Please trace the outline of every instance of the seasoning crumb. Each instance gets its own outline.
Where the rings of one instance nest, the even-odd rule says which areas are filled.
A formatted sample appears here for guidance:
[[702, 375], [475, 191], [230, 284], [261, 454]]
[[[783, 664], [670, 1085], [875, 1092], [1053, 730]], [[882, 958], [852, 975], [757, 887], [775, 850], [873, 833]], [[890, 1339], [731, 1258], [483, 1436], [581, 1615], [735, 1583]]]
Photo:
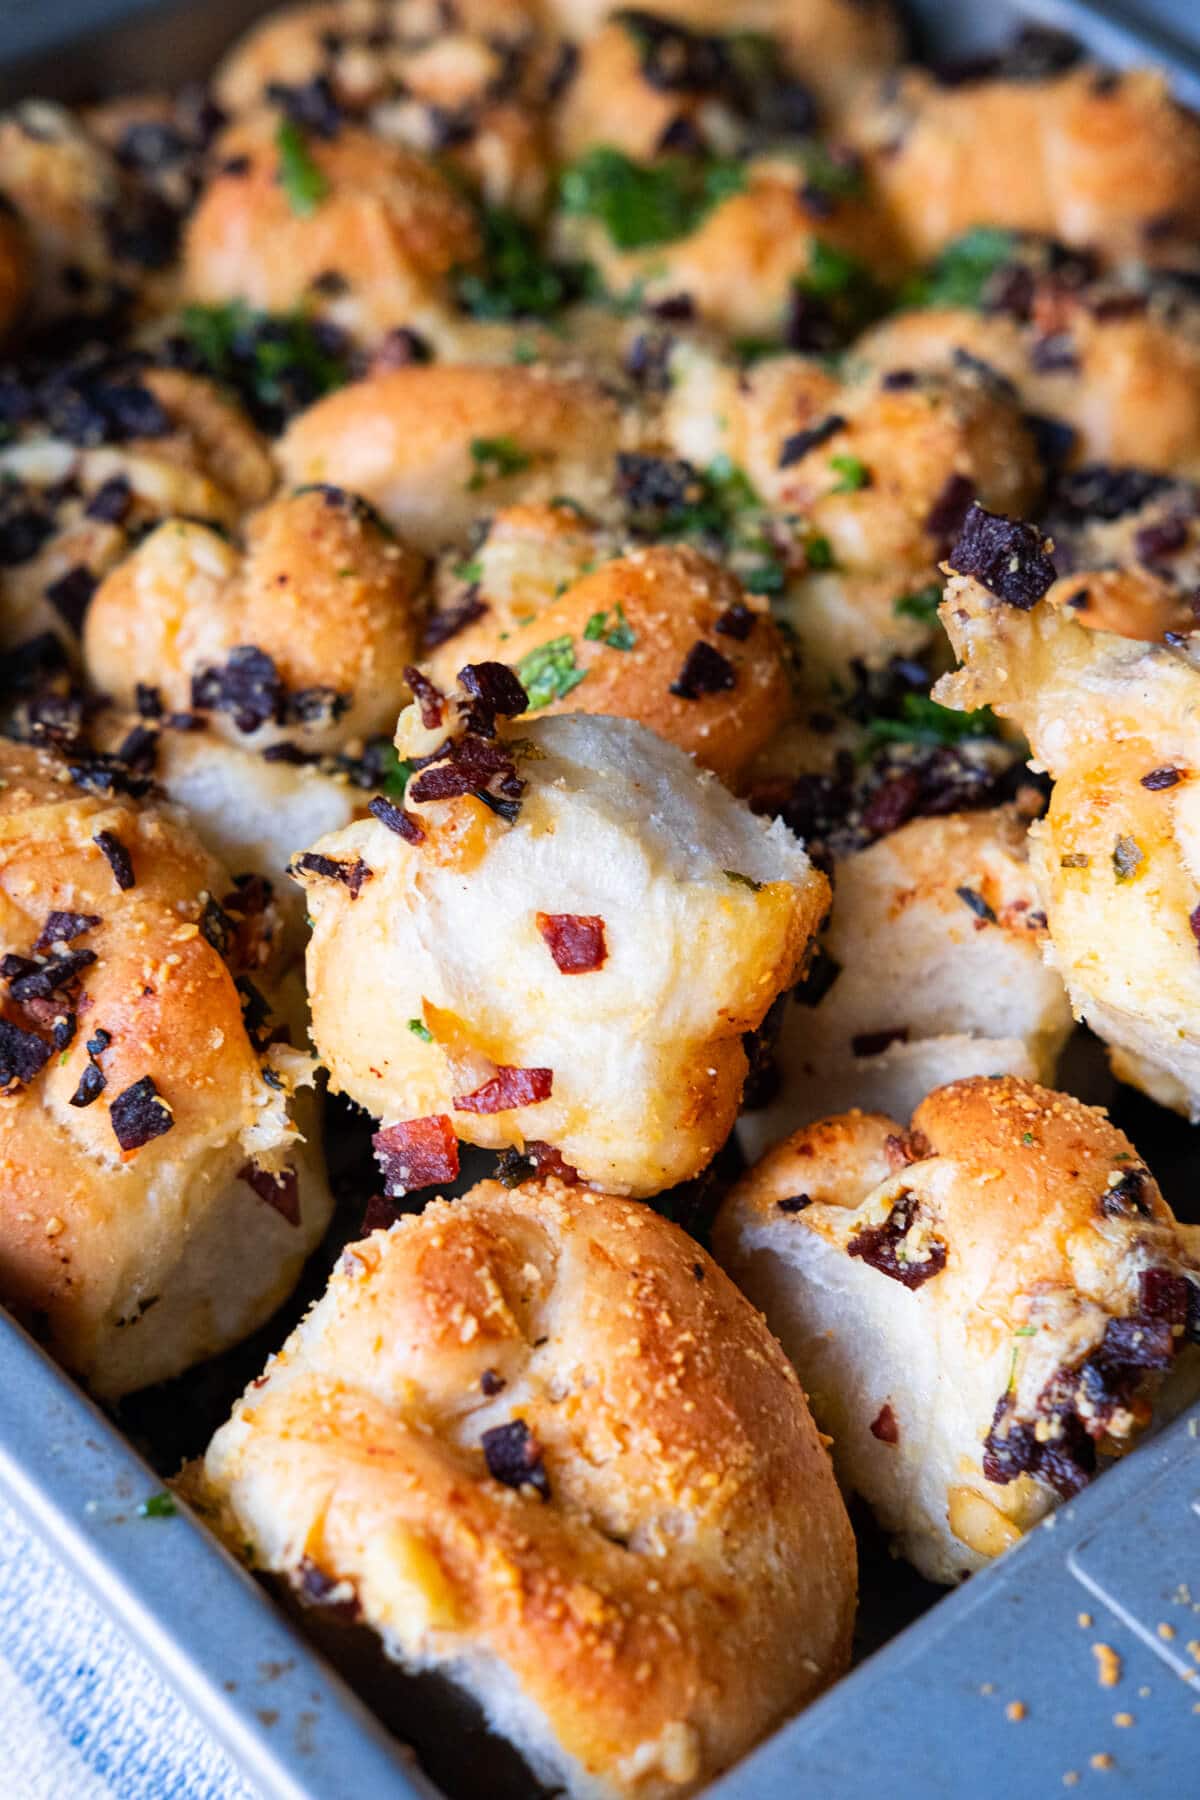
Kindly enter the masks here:
[[991, 1695], [994, 1691], [994, 1684], [990, 1682], [986, 1682], [980, 1685], [979, 1691], [981, 1695]]
[[1082, 1628], [1090, 1628], [1093, 1623], [1093, 1615], [1087, 1612], [1081, 1611], [1077, 1616], [1077, 1623]]
[[1062, 1785], [1068, 1787], [1072, 1787], [1078, 1784], [1080, 1778], [1078, 1772], [1074, 1770], [1067, 1770], [1062, 1777]]
[[1006, 1718], [1011, 1722], [1018, 1722], [1024, 1720], [1027, 1716], [1027, 1709], [1024, 1703], [1020, 1701], [1011, 1701], [1006, 1705], [1005, 1712]]
[[1101, 1687], [1113, 1687], [1119, 1682], [1122, 1670], [1121, 1658], [1107, 1643], [1098, 1642], [1093, 1644], [1092, 1650], [1098, 1664], [1098, 1679]]
[[1134, 1716], [1128, 1712], [1122, 1711], [1113, 1715], [1113, 1724], [1121, 1728], [1127, 1728], [1132, 1727], [1135, 1723]]
[[1140, 1698], [1146, 1698], [1150, 1697], [1152, 1691], [1149, 1685], [1143, 1685], [1138, 1688], [1138, 1694]]
[[1168, 1622], [1160, 1622], [1157, 1627], [1157, 1633], [1160, 1638], [1166, 1641], [1174, 1639], [1176, 1635], [1175, 1628]]
[[1098, 1770], [1108, 1770], [1114, 1766], [1114, 1760], [1110, 1752], [1094, 1753], [1090, 1759], [1090, 1766]]

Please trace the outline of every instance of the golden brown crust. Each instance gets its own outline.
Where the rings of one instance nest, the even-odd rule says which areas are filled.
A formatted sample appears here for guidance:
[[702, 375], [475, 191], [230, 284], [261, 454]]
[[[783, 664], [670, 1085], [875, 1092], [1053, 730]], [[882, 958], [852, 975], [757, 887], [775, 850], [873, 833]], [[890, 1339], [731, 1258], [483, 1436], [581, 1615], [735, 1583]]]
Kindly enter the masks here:
[[[782, 642], [765, 602], [746, 595], [735, 576], [692, 548], [657, 546], [616, 559], [578, 581], [522, 625], [496, 614], [473, 632], [469, 655], [456, 637], [428, 661], [433, 678], [447, 685], [464, 661], [493, 658], [519, 665], [525, 656], [550, 640], [570, 638], [575, 664], [587, 677], [543, 711], [606, 714], [637, 720], [686, 751], [725, 780], [732, 782], [781, 725], [792, 705]], [[733, 677], [728, 690], [686, 698], [672, 691], [696, 643], [707, 642], [728, 664]]]
[[[688, 1793], [826, 1683], [845, 1663], [853, 1603], [854, 1543], [798, 1383], [759, 1319], [693, 1241], [647, 1209], [548, 1180], [511, 1191], [489, 1182], [351, 1248], [317, 1309], [253, 1387], [207, 1453], [207, 1488], [253, 1544], [258, 1563], [301, 1579], [300, 1558], [354, 1587], [364, 1613], [397, 1655], [428, 1667], [458, 1657], [468, 1685], [482, 1662], [504, 1667], [523, 1698], [522, 1735], [575, 1791], [626, 1797]], [[480, 1446], [484, 1429], [522, 1420], [541, 1455], [549, 1499], [492, 1478]]]
[[1031, 865], [1048, 921], [1052, 951], [1076, 1011], [1120, 1059], [1121, 1074], [1179, 1111], [1200, 1115], [1200, 971], [1194, 926], [1200, 829], [1194, 771], [1200, 764], [1196, 724], [1199, 676], [1185, 650], [1081, 628], [1069, 609], [1042, 600], [1027, 611], [1006, 604], [969, 577], [953, 576], [940, 612], [963, 667], [937, 684], [936, 697], [959, 708], [989, 704], [1023, 731], [1037, 760], [1055, 778], [1047, 816], [1031, 830]]
[[[784, 826], [767, 827], [677, 749], [634, 722], [576, 714], [515, 721], [499, 732], [525, 788], [512, 823], [473, 795], [424, 801], [415, 782], [405, 802], [425, 836], [415, 844], [373, 817], [323, 839], [295, 866], [314, 925], [307, 960], [314, 1035], [332, 1082], [389, 1125], [440, 1115], [465, 1140], [497, 1149], [535, 1139], [553, 1143], [586, 1180], [609, 1190], [651, 1195], [705, 1168], [733, 1125], [747, 1069], [743, 1034], [758, 1027], [774, 996], [794, 983], [828, 901], [828, 885]], [[600, 919], [604, 929], [604, 960], [585, 972], [562, 974], [539, 922], [539, 914]], [[549, 1090], [488, 1112], [461, 1102], [505, 1069], [550, 1071]], [[406, 758], [441, 746], [438, 733], [422, 734], [411, 707], [401, 720], [397, 746]], [[324, 870], [324, 859], [371, 872], [352, 887]]]
[[[1003, 314], [940, 306], [902, 311], [867, 332], [857, 346], [875, 370], [947, 367], [959, 349], [979, 359], [1014, 384], [1029, 411], [1069, 423], [1075, 433], [1071, 460], [1135, 466], [1194, 477], [1200, 469], [1200, 331], [1193, 307], [1175, 295], [1161, 305], [1133, 288], [1107, 308], [1086, 291], [1077, 297], [1055, 288], [1051, 280], [1045, 306], [1038, 304], [1028, 325]], [[1045, 367], [1045, 338], [1059, 335], [1069, 342], [1071, 356], [1064, 367]]]
[[821, 1427], [833, 1433], [840, 1476], [866, 1497], [925, 1574], [948, 1581], [997, 1554], [1093, 1472], [1096, 1452], [1120, 1453], [1149, 1421], [1161, 1374], [1181, 1348], [1200, 1267], [1136, 1149], [1100, 1110], [1027, 1081], [999, 1076], [958, 1081], [935, 1091], [917, 1108], [910, 1131], [879, 1115], [847, 1114], [800, 1131], [767, 1154], [727, 1198], [713, 1233], [718, 1256], [764, 1309], [802, 1376]]
[[848, 127], [867, 151], [871, 172], [892, 223], [913, 259], [924, 262], [955, 237], [979, 222], [1044, 234], [1070, 244], [1099, 248], [1111, 260], [1168, 260], [1194, 237], [1200, 213], [1200, 125], [1172, 100], [1164, 77], [1141, 69], [1110, 79], [1088, 65], [1049, 79], [1026, 82], [997, 79], [945, 87], [927, 72], [911, 69], [881, 95], [876, 107], [851, 116]]
[[[423, 607], [424, 559], [393, 537], [357, 498], [336, 488], [280, 496], [248, 519], [242, 556], [202, 526], [182, 521], [166, 523], [104, 580], [88, 608], [84, 637], [85, 664], [95, 685], [126, 705], [132, 705], [138, 685], [157, 687], [169, 710], [189, 711], [194, 703], [193, 682], [207, 671], [222, 668], [234, 650], [250, 645], [269, 656], [290, 695], [332, 691], [337, 697], [334, 717], [320, 707], [291, 721], [288, 729], [311, 745], [328, 745], [390, 729], [408, 694], [404, 671], [417, 654]], [[244, 736], [229, 714], [217, 712], [213, 723], [227, 735]]]
[[331, 141], [312, 136], [306, 151], [326, 188], [309, 210], [296, 211], [280, 179], [274, 113], [233, 125], [220, 141], [218, 166], [188, 223], [184, 252], [183, 283], [188, 298], [211, 304], [237, 298], [266, 311], [285, 312], [317, 298], [313, 283], [331, 271], [349, 283], [338, 310], [338, 318], [366, 342], [442, 303], [451, 269], [475, 261], [479, 246], [471, 209], [429, 161], [349, 124]]
[[[277, 1172], [291, 1165], [290, 1076], [275, 1094], [264, 1085], [262, 1056], [248, 1037], [233, 969], [211, 942], [205, 901], [227, 899], [234, 884], [178, 815], [168, 809], [82, 791], [55, 756], [0, 741], [0, 940], [6, 953], [28, 959], [52, 911], [79, 913], [99, 921], [71, 938], [71, 948], [95, 953], [76, 979], [32, 1011], [9, 987], [0, 1005], [9, 1025], [48, 1035], [53, 1011], [76, 1018], [70, 1042], [35, 1075], [0, 1095], [0, 1275], [5, 1301], [26, 1315], [43, 1315], [54, 1351], [108, 1392], [170, 1374], [253, 1327], [283, 1295], [326, 1216], [323, 1182], [305, 1186], [302, 1229], [275, 1215], [237, 1175], [252, 1160]], [[238, 1184], [247, 1246], [258, 1241], [261, 1264], [231, 1308], [243, 1310], [235, 1326], [217, 1298], [180, 1292], [170, 1319], [172, 1282], [226, 1209]], [[135, 1148], [121, 1149], [111, 1103], [149, 1076], [169, 1112], [170, 1128]], [[119, 1336], [139, 1307], [165, 1295], [164, 1313], [142, 1332], [136, 1349]], [[90, 1065], [103, 1071], [103, 1092], [83, 1107], [70, 1102]], [[118, 869], [98, 838], [128, 855], [132, 885], [118, 885]], [[89, 1050], [101, 1029], [112, 1041]]]
[[468, 539], [471, 523], [482, 514], [519, 500], [547, 500], [563, 494], [584, 505], [610, 492], [620, 426], [619, 408], [597, 383], [537, 369], [443, 365], [407, 367], [372, 376], [322, 400], [293, 422], [277, 447], [285, 477], [294, 484], [334, 480], [371, 501], [398, 531], [425, 551]]

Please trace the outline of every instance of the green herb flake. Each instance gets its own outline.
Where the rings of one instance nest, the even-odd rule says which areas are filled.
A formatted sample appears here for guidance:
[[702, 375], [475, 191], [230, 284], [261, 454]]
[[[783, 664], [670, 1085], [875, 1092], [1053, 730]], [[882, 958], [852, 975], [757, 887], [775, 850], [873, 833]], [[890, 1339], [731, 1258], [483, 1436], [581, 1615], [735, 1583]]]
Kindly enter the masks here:
[[652, 165], [638, 163], [617, 148], [600, 145], [589, 150], [561, 174], [559, 196], [563, 211], [570, 215], [593, 217], [601, 223], [616, 250], [632, 251], [675, 241], [690, 235], [714, 207], [743, 189], [747, 178], [741, 161], [711, 157], [665, 158]]
[[946, 247], [927, 270], [911, 279], [901, 291], [901, 302], [908, 305], [977, 308], [982, 306], [988, 284], [998, 271], [1013, 261], [1018, 239], [1015, 233], [1001, 228], [982, 226], [968, 231]]
[[893, 741], [937, 745], [952, 745], [970, 738], [999, 737], [999, 722], [987, 706], [967, 713], [945, 708], [927, 695], [904, 694], [898, 719], [877, 718], [868, 722], [868, 756], [880, 743]]
[[138, 1516], [144, 1518], [170, 1518], [176, 1516], [178, 1508], [170, 1492], [160, 1491], [140, 1502], [137, 1508]]
[[[548, 319], [554, 316], [583, 290], [583, 273], [577, 266], [556, 263], [546, 256], [533, 229], [513, 211], [502, 207], [484, 207], [479, 215], [482, 255], [479, 267], [457, 271], [454, 278], [456, 296], [460, 305], [475, 318], [486, 320]], [[519, 341], [513, 353], [516, 362], [536, 361], [536, 351]]]
[[333, 352], [313, 321], [300, 312], [274, 315], [252, 309], [238, 300], [214, 306], [191, 304], [180, 313], [180, 329], [213, 378], [232, 388], [257, 419], [273, 431], [297, 408], [343, 386], [349, 378], [349, 355]]
[[408, 1019], [407, 1026], [408, 1030], [426, 1044], [430, 1044], [434, 1041], [432, 1034], [419, 1018]]
[[400, 758], [393, 745], [389, 743], [383, 748], [379, 758], [381, 773], [380, 785], [383, 793], [389, 798], [399, 801], [404, 799], [408, 782], [414, 771], [414, 764], [409, 760]]
[[470, 455], [476, 469], [467, 484], [468, 491], [478, 491], [492, 481], [523, 472], [531, 466], [532, 459], [511, 436], [498, 436], [489, 438], [475, 438], [470, 443]]
[[835, 566], [832, 548], [827, 537], [817, 534], [805, 539], [804, 547], [805, 561], [809, 569], [819, 571], [832, 570]]
[[588, 671], [579, 669], [575, 660], [573, 640], [568, 634], [551, 640], [529, 652], [516, 666], [516, 673], [526, 691], [531, 712], [544, 708], [573, 691], [586, 677]]
[[588, 619], [584, 627], [583, 636], [587, 641], [602, 642], [611, 648], [627, 652], [633, 649], [636, 642], [636, 635], [627, 620], [622, 603], [617, 602], [611, 622], [608, 610], [594, 612]]
[[722, 873], [729, 882], [746, 888], [755, 893], [761, 892], [765, 884], [740, 871], [725, 868]]
[[861, 490], [869, 486], [871, 481], [870, 471], [860, 458], [846, 454], [832, 456], [829, 460], [829, 467], [839, 478], [832, 491], [836, 493], [850, 493]]
[[943, 595], [941, 585], [935, 582], [924, 587], [898, 596], [893, 603], [893, 613], [899, 617], [909, 617], [923, 624], [930, 625], [937, 619], [938, 611]]
[[328, 193], [329, 186], [326, 176], [312, 159], [305, 134], [293, 120], [287, 118], [280, 120], [276, 130], [275, 143], [279, 158], [278, 177], [292, 211], [299, 216], [310, 216]]
[[474, 584], [481, 579], [483, 572], [483, 566], [480, 558], [474, 558], [457, 563], [453, 569], [453, 574], [456, 579], [468, 584]]
[[1112, 853], [1112, 862], [1116, 879], [1120, 884], [1135, 878], [1145, 859], [1145, 855], [1138, 843], [1131, 835], [1121, 835], [1117, 840]]
[[1022, 1134], [1022, 1143], [1028, 1146], [1033, 1145], [1034, 1139], [1032, 1132], [1027, 1131]]

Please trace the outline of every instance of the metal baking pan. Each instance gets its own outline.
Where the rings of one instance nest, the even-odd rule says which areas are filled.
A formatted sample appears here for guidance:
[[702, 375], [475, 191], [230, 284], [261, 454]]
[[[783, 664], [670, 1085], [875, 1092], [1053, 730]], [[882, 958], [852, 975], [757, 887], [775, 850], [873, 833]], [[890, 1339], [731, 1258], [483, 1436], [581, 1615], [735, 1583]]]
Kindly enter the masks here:
[[[1200, 1406], [1132, 1454], [967, 1586], [941, 1598], [864, 1532], [860, 1541], [862, 1610], [856, 1669], [709, 1790], [710, 1800], [833, 1800], [1039, 1797], [1093, 1784], [1142, 1800], [1200, 1793], [1195, 1770], [1200, 1726]], [[137, 1510], [185, 1455], [195, 1453], [325, 1279], [328, 1251], [278, 1318], [240, 1349], [123, 1408], [118, 1428], [0, 1311], [0, 1498], [73, 1574], [222, 1746], [249, 1786], [265, 1800], [524, 1800], [536, 1790], [514, 1758], [439, 1681], [410, 1679], [384, 1664], [362, 1628], [327, 1628], [321, 1647], [185, 1513], [149, 1519]], [[34, 92], [69, 101], [134, 87], [178, 83], [204, 73], [241, 29], [270, 6], [262, 0], [47, 0], [0, 9], [0, 104]], [[919, 47], [949, 57], [991, 47], [1026, 19], [1070, 29], [1110, 63], [1152, 62], [1168, 68], [1179, 96], [1200, 107], [1200, 17], [1190, 0], [1160, 0], [1153, 26], [1113, 6], [980, 0], [928, 0], [908, 8]], [[1112, 1090], [1085, 1041], [1065, 1085], [1107, 1104], [1148, 1156], [1178, 1216], [1200, 1221], [1200, 1137], [1129, 1090]], [[1093, 1644], [1108, 1643], [1123, 1660], [1120, 1687], [1099, 1685]], [[371, 1175], [350, 1160], [341, 1177], [347, 1196], [366, 1194]], [[347, 1112], [330, 1133], [351, 1149], [363, 1136]], [[357, 1212], [347, 1199], [333, 1235], [352, 1235]], [[332, 1665], [353, 1672], [354, 1692]]]

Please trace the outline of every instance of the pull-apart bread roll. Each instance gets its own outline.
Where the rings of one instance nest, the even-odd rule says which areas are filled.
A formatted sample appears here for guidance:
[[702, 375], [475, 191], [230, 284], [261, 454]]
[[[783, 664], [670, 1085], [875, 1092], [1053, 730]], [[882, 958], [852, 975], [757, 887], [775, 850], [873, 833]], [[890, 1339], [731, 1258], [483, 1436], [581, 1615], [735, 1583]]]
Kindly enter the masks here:
[[[480, 619], [470, 630], [471, 660], [505, 659], [534, 680], [550, 648], [573, 665], [568, 681], [554, 681], [533, 692], [531, 709], [614, 715], [643, 723], [731, 782], [776, 733], [791, 711], [792, 697], [784, 641], [764, 599], [748, 595], [728, 568], [688, 546], [656, 545], [613, 559], [556, 592], [537, 610], [530, 603], [530, 582], [522, 583], [517, 610], [479, 602]], [[429, 673], [445, 686], [465, 660], [463, 639], [457, 633], [428, 658]], [[713, 680], [697, 684], [691, 677], [700, 644], [712, 653]]]
[[0, 741], [0, 1293], [95, 1390], [110, 1397], [162, 1379], [235, 1342], [264, 1320], [288, 1293], [332, 1209], [310, 1107], [298, 1108], [293, 1089], [312, 1081], [312, 1058], [282, 1040], [258, 980], [257, 921], [251, 902], [173, 810], [102, 790], [103, 767], [71, 769], [50, 754]]
[[432, 553], [449, 544], [468, 544], [472, 524], [482, 515], [520, 500], [547, 501], [564, 494], [585, 507], [610, 495], [622, 420], [616, 403], [595, 381], [554, 375], [541, 369], [452, 366], [406, 367], [374, 375], [324, 399], [296, 419], [276, 447], [285, 478], [296, 485], [334, 481], [369, 500], [398, 532], [419, 548]]
[[1200, 122], [1172, 99], [1165, 77], [1145, 69], [1116, 73], [1076, 62], [1080, 48], [1070, 40], [1051, 34], [1016, 44], [1011, 65], [989, 78], [944, 84], [934, 73], [914, 68], [880, 85], [875, 106], [856, 107], [846, 126], [864, 154], [884, 207], [908, 254], [921, 262], [978, 223], [1041, 233], [1071, 245], [1096, 247], [1111, 262], [1187, 260], [1200, 223]]
[[1060, 976], [1042, 960], [1045, 922], [1028, 862], [1026, 825], [1013, 806], [945, 817], [920, 818], [837, 862], [832, 915], [808, 978], [783, 1003], [773, 1055], [779, 1086], [767, 1107], [744, 1113], [737, 1130], [743, 1147], [752, 1156], [797, 1126], [856, 1103], [906, 1118], [930, 1090], [962, 1075], [1009, 1073], [1050, 1079], [1072, 1019]]
[[276, 478], [267, 444], [238, 405], [208, 379], [179, 369], [145, 366], [119, 352], [86, 351], [44, 379], [13, 377], [6, 392], [19, 421], [0, 450], [0, 530], [3, 536], [3, 569], [0, 581], [0, 644], [12, 644], [49, 629], [73, 650], [96, 586], [155, 522], [172, 515], [207, 520], [218, 530], [235, 527], [243, 511], [267, 500]]
[[392, 1193], [451, 1178], [457, 1169], [456, 1138], [495, 1149], [549, 1143], [587, 1183], [640, 1196], [656, 1193], [705, 1169], [733, 1125], [748, 1065], [741, 1037], [759, 1025], [774, 998], [797, 980], [828, 899], [828, 884], [784, 826], [761, 821], [681, 751], [632, 721], [576, 715], [511, 721], [526, 708], [526, 691], [502, 664], [465, 667], [454, 699], [428, 688], [401, 718], [396, 749], [417, 766], [403, 806], [377, 797], [371, 817], [319, 842], [294, 862], [314, 924], [307, 965], [314, 1040], [335, 1084], [384, 1122], [375, 1144]]
[[747, 80], [763, 73], [763, 57], [770, 56], [766, 72], [773, 75], [778, 64], [802, 79], [825, 106], [835, 109], [850, 99], [870, 76], [884, 73], [899, 60], [903, 32], [890, 0], [741, 0], [735, 9], [727, 0], [657, 0], [651, 9], [620, 9], [609, 0], [545, 0], [540, 10], [551, 27], [579, 44], [585, 54], [601, 43], [608, 51], [602, 68], [617, 56], [610, 39], [618, 24], [642, 51], [645, 88], [634, 97], [626, 91], [603, 96], [604, 111], [615, 101], [618, 109], [650, 103], [662, 89], [679, 94], [684, 114], [691, 118], [693, 105], [702, 119], [715, 101], [730, 101], [730, 89], [744, 66]]
[[1122, 1453], [1149, 1421], [1158, 1387], [1186, 1342], [1200, 1334], [1200, 1263], [1195, 1229], [1178, 1225], [1129, 1141], [1102, 1113], [1064, 1095], [1009, 1077], [961, 1081], [932, 1093], [916, 1111], [909, 1134], [892, 1118], [855, 1111], [808, 1127], [769, 1152], [728, 1197], [716, 1224], [717, 1256], [765, 1313], [800, 1374], [818, 1423], [831, 1434], [842, 1486], [862, 1493], [906, 1556], [930, 1579], [949, 1582], [985, 1564], [1090, 1479], [1100, 1455]]
[[452, 10], [420, 0], [319, 0], [275, 10], [254, 24], [217, 69], [212, 87], [218, 104], [232, 115], [250, 113], [268, 100], [282, 101], [298, 124], [337, 130], [342, 119], [365, 124], [386, 144], [398, 144], [442, 162], [492, 203], [533, 212], [542, 201], [546, 184], [545, 116], [548, 94], [561, 70], [559, 46], [536, 33], [525, 0], [457, 0]]
[[663, 403], [663, 428], [678, 453], [699, 469], [724, 459], [743, 471], [765, 511], [759, 514], [764, 535], [786, 550], [774, 607], [795, 641], [808, 691], [847, 681], [856, 657], [880, 664], [893, 654], [911, 656], [940, 633], [932, 610], [904, 598], [920, 594], [938, 579], [938, 565], [973, 496], [997, 510], [1022, 514], [1038, 502], [1041, 480], [1037, 451], [1013, 392], [977, 365], [836, 379], [814, 356], [766, 356], [747, 368], [703, 345], [683, 342], [670, 357], [671, 388]]
[[350, 335], [369, 344], [395, 326], [416, 325], [449, 307], [451, 271], [478, 258], [479, 242], [472, 206], [432, 161], [350, 123], [322, 136], [267, 109], [231, 126], [221, 138], [212, 176], [187, 224], [181, 281], [188, 300], [210, 304], [237, 300], [270, 312], [285, 313], [306, 303], [321, 303], [322, 277], [336, 272], [335, 321]]
[[[354, 758], [374, 740], [382, 748], [409, 693], [405, 671], [417, 654], [423, 611], [424, 559], [397, 539], [365, 502], [341, 489], [324, 486], [278, 497], [247, 518], [241, 548], [199, 521], [174, 519], [161, 525], [102, 582], [87, 611], [83, 643], [85, 668], [92, 684], [131, 711], [153, 696], [157, 778], [170, 796], [186, 806], [206, 843], [233, 867], [264, 875], [296, 900], [285, 878], [289, 858], [314, 838], [347, 824], [368, 797], [350, 776]], [[118, 741], [129, 720], [110, 720]]]
[[310, 1598], [324, 1594], [356, 1610], [407, 1670], [441, 1670], [479, 1701], [491, 1723], [556, 1790], [591, 1800], [664, 1800], [693, 1793], [844, 1670], [855, 1601], [855, 1553], [849, 1523], [798, 1382], [761, 1319], [693, 1240], [645, 1207], [548, 1180], [511, 1191], [490, 1181], [350, 1247], [321, 1300], [219, 1430], [191, 1487], [234, 1544]]
[[108, 576], [88, 606], [83, 653], [92, 683], [123, 705], [133, 706], [139, 688], [154, 687], [170, 712], [204, 712], [219, 735], [260, 748], [286, 735], [310, 749], [325, 749], [390, 728], [409, 693], [404, 669], [417, 657], [423, 609], [424, 558], [400, 542], [362, 500], [340, 488], [321, 486], [280, 496], [246, 522], [243, 550], [203, 524], [181, 519], [165, 522]]
[[[987, 366], [996, 381], [1008, 383], [1030, 414], [1065, 428], [1058, 436], [1071, 461], [1127, 465], [1193, 477], [1200, 475], [1200, 309], [1182, 271], [1177, 279], [1166, 272], [1124, 280], [1097, 275], [1091, 260], [1063, 248], [984, 228], [951, 245], [930, 276], [930, 299], [925, 305], [893, 313], [860, 337], [854, 349], [877, 371], [908, 371]], [[964, 282], [976, 303], [972, 308], [959, 299]]]
[[1050, 953], [1062, 973], [1074, 1011], [1108, 1044], [1115, 1074], [1194, 1119], [1200, 1118], [1200, 827], [1195, 771], [1200, 767], [1200, 675], [1184, 638], [1166, 644], [1142, 643], [1079, 625], [1068, 607], [1054, 607], [1046, 597], [1055, 574], [1035, 530], [975, 509], [950, 557], [959, 574], [950, 581], [940, 614], [964, 668], [937, 685], [939, 700], [966, 709], [986, 704], [1018, 725], [1055, 781], [1047, 817], [1031, 829], [1031, 864], [1048, 923]]

